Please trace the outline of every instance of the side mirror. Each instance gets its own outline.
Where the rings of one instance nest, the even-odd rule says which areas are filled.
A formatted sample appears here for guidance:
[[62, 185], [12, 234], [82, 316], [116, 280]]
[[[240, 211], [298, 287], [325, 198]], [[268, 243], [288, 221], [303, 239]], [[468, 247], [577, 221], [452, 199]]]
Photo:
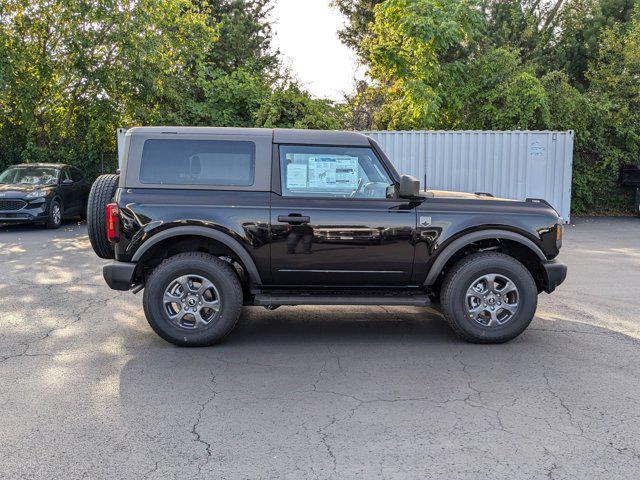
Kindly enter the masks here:
[[420, 197], [420, 184], [419, 180], [412, 176], [408, 175], [401, 175], [400, 181], [399, 196], [400, 198], [413, 199]]
[[65, 179], [62, 182], [63, 185], [71, 185], [75, 182], [71, 179], [67, 179], [69, 178]]

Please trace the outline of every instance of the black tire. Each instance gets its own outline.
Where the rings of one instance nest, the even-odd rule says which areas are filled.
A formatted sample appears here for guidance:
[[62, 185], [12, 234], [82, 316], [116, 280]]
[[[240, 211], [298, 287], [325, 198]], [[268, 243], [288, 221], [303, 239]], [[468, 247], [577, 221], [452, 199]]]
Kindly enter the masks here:
[[111, 202], [115, 194], [119, 180], [119, 175], [114, 174], [100, 175], [92, 185], [89, 195], [87, 205], [87, 225], [88, 233], [91, 245], [94, 251], [100, 258], [107, 259], [114, 259], [114, 249], [112, 244], [107, 240], [106, 223], [106, 205]]
[[[220, 341], [235, 327], [243, 307], [243, 290], [237, 275], [227, 263], [212, 255], [198, 252], [188, 252], [176, 255], [166, 260], [153, 270], [146, 283], [143, 300], [144, 311], [151, 328], [163, 339], [178, 346], [189, 347], [209, 346]], [[220, 302], [220, 309], [210, 320], [210, 324], [196, 329], [190, 329], [176, 324], [170, 318], [163, 300], [165, 291], [175, 280], [184, 275], [197, 275], [210, 281], [214, 286]]]
[[[528, 327], [534, 316], [537, 306], [537, 299], [538, 291], [534, 280], [527, 268], [514, 258], [504, 254], [495, 252], [473, 254], [460, 260], [447, 274], [444, 280], [441, 291], [441, 302], [444, 316], [456, 334], [464, 340], [474, 343], [503, 343], [513, 339], [519, 335]], [[501, 325], [489, 326], [482, 324], [483, 318], [478, 321], [470, 317], [470, 313], [467, 308], [467, 291], [478, 278], [496, 273], [499, 278], [507, 278], [512, 281], [517, 289], [517, 309], [505, 323]], [[508, 316], [508, 312], [495, 304], [496, 316], [499, 312]], [[491, 311], [487, 310], [483, 315], [491, 315]], [[471, 297], [470, 302], [476, 301]], [[490, 299], [495, 302], [496, 298]]]
[[57, 200], [53, 200], [49, 207], [49, 215], [45, 224], [46, 229], [57, 229], [61, 226], [62, 222], [62, 208], [60, 202]]

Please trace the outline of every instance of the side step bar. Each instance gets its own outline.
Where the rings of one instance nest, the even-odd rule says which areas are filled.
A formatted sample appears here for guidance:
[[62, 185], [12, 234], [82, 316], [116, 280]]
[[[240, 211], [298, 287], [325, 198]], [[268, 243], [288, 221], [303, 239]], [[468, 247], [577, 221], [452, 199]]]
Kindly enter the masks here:
[[340, 296], [304, 295], [285, 295], [263, 294], [256, 294], [254, 298], [254, 305], [261, 306], [302, 305], [375, 305], [398, 306], [428, 306], [432, 303], [426, 295], [399, 295], [365, 296], [348, 295]]

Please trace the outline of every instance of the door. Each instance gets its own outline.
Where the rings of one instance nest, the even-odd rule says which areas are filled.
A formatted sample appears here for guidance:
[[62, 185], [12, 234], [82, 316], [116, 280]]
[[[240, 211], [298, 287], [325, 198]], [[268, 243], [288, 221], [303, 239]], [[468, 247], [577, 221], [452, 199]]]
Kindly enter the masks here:
[[73, 186], [77, 199], [77, 203], [78, 213], [81, 213], [86, 210], [87, 201], [90, 189], [90, 187], [85, 179], [83, 172], [79, 169], [72, 166], [69, 170], [70, 176], [74, 183]]
[[78, 197], [77, 190], [72, 179], [68, 168], [64, 168], [61, 173], [60, 180], [60, 194], [62, 201], [63, 214], [70, 215], [77, 213], [79, 200]]
[[416, 225], [416, 209], [408, 201], [397, 198], [396, 187], [384, 165], [371, 148], [360, 147], [300, 146], [281, 145], [275, 159], [278, 181], [274, 186], [271, 205], [271, 263], [272, 283], [279, 285], [336, 285], [371, 286], [408, 285], [411, 276], [414, 252], [414, 237]]

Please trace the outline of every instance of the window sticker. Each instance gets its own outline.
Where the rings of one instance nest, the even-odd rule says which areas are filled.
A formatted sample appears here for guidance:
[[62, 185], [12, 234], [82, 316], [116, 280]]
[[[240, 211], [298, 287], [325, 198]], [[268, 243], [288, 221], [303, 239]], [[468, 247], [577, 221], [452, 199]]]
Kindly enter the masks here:
[[288, 189], [303, 188], [307, 187], [307, 164], [296, 164], [292, 163], [287, 165], [286, 186]]
[[358, 159], [355, 157], [337, 158], [336, 179], [336, 183], [343, 187], [356, 188], [358, 183], [359, 170]]
[[309, 168], [308, 177], [308, 184], [309, 188], [336, 188], [340, 189], [355, 188], [358, 182], [358, 159], [354, 157], [310, 157], [308, 161]]

